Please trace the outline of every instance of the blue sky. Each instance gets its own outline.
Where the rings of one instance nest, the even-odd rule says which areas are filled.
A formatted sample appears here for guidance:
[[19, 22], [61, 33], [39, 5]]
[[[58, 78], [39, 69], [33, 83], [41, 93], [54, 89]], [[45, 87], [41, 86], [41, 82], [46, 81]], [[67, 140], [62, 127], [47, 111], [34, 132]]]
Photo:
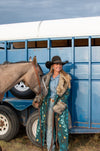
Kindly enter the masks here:
[[100, 16], [100, 0], [1, 0], [0, 3], [0, 24], [16, 23], [23, 22], [27, 22], [44, 20], [61, 19], [70, 18], [85, 17]]

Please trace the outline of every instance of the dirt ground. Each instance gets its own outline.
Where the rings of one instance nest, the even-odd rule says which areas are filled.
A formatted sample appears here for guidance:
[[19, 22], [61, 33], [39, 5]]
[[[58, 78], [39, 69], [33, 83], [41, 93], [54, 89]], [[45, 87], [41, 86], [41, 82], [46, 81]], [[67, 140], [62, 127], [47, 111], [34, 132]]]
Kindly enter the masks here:
[[[100, 151], [100, 134], [83, 134], [85, 135], [81, 134], [78, 135], [74, 134], [75, 135], [70, 134], [69, 137], [69, 151]], [[20, 131], [16, 138], [15, 138], [9, 142], [0, 141], [0, 144], [2, 148], [2, 151], [41, 151], [41, 148], [38, 147], [32, 144], [32, 143], [28, 138], [26, 135], [26, 133], [24, 129]], [[46, 149], [43, 150], [46, 151]]]

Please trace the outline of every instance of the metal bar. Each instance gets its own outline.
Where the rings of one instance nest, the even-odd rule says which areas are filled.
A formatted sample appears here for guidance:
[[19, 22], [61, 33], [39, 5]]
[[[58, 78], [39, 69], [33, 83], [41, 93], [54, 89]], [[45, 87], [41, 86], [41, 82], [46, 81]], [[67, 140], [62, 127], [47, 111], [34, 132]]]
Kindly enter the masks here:
[[5, 40], [5, 50], [6, 60], [4, 61], [8, 61], [8, 55], [7, 46], [7, 42]]
[[[51, 40], [65, 40], [63, 39], [67, 40], [68, 38], [70, 40], [74, 37], [57, 37], [59, 38], [54, 37], [56, 38], [51, 38]], [[34, 39], [28, 39], [28, 41], [45, 41], [49, 39], [46, 38], [38, 38], [40, 39], [36, 38], [32, 38]], [[75, 37], [73, 38], [75, 39], [88, 39], [89, 36], [77, 36]], [[14, 40], [8, 40], [8, 42], [22, 42], [26, 40], [27, 39], [21, 39], [17, 40], [18, 39]], [[100, 35], [96, 35], [98, 36], [91, 36], [91, 38], [100, 38]], [[1, 42], [6, 42], [4, 40], [2, 41], [0, 41]]]
[[[5, 43], [5, 56], [6, 60], [4, 61], [8, 61], [8, 56], [7, 45], [7, 41], [3, 42]], [[8, 92], [5, 93], [6, 97], [8, 97]]]
[[49, 39], [45, 38], [38, 38], [40, 39], [36, 38], [38, 39], [34, 38], [36, 39], [28, 39], [28, 41], [47, 41]]
[[74, 96], [73, 98], [74, 94], [74, 84], [75, 70], [75, 52], [74, 41], [74, 37], [72, 37], [72, 67], [73, 65], [72, 74], [72, 126], [73, 124], [75, 119], [74, 110]]
[[51, 48], [50, 50], [51, 46], [51, 41], [52, 40], [48, 39], [48, 45], [47, 45], [49, 53], [48, 52], [49, 58], [50, 61], [51, 59]]
[[76, 127], [78, 128], [73, 128], [69, 130], [69, 133], [74, 134], [83, 134], [96, 133], [100, 133], [100, 128], [96, 129], [97, 128], [84, 128]]
[[89, 83], [88, 96], [89, 96], [88, 103], [88, 114], [89, 122], [88, 120], [89, 124], [89, 128], [91, 128], [91, 101], [92, 97], [91, 99], [92, 95], [92, 85], [91, 84], [92, 80], [91, 82], [92, 76], [92, 72], [91, 65], [92, 59], [92, 55], [91, 42], [91, 37], [90, 35], [88, 40], [89, 50], [88, 54], [89, 60], [89, 65], [88, 70], [89, 68], [89, 75], [88, 73], [89, 77]]
[[27, 46], [28, 48], [28, 43], [26, 39], [25, 41], [25, 45], [26, 55], [26, 61], [30, 60], [29, 59], [28, 53], [28, 49]]
[[91, 36], [91, 38], [100, 38], [100, 35], [96, 35], [98, 36]]
[[57, 37], [53, 38], [49, 38], [52, 40], [71, 40], [73, 38], [71, 37], [60, 37], [56, 38]]
[[[60, 37], [56, 38], [57, 37], [53, 38], [49, 38], [52, 40], [70, 40], [74, 37]], [[38, 39], [34, 38], [32, 39], [28, 39], [26, 40], [29, 41], [47, 41], [49, 39], [45, 38], [38, 38], [40, 39], [36, 38]], [[19, 39], [20, 40], [8, 40], [8, 42], [23, 42], [27, 39]], [[88, 39], [88, 36], [78, 36], [76, 37], [73, 38], [76, 39]], [[91, 36], [91, 38], [100, 38], [100, 36]], [[6, 42], [4, 41], [0, 41], [0, 43], [2, 42]]]
[[28, 39], [20, 39], [18, 40], [9, 40], [6, 42], [26, 42], [24, 41]]

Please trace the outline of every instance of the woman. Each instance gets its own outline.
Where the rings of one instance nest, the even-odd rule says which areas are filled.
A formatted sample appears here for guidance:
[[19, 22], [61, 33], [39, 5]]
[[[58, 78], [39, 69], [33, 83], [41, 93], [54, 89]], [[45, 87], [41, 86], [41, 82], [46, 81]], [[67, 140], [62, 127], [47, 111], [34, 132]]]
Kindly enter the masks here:
[[[48, 151], [54, 151], [55, 149], [55, 140], [57, 145], [57, 140], [58, 140], [60, 151], [67, 151], [68, 145], [68, 107], [67, 109], [68, 103], [68, 97], [70, 93], [71, 85], [70, 81], [71, 79], [70, 75], [66, 73], [62, 70], [62, 66], [67, 63], [68, 63], [68, 61], [64, 62], [62, 62], [60, 57], [58, 56], [54, 56], [51, 61], [46, 62], [46, 67], [50, 69], [50, 72], [43, 77], [43, 80], [44, 86], [47, 91], [46, 90], [45, 96], [42, 102], [42, 104], [40, 108], [41, 124], [38, 122], [36, 137], [36, 141], [40, 143], [41, 143], [42, 140], [42, 145], [44, 145], [46, 139], [47, 145], [47, 147]], [[34, 106], [38, 108], [38, 104], [34, 104], [36, 105]], [[40, 137], [41, 135], [41, 130], [42, 132], [42, 138]]]

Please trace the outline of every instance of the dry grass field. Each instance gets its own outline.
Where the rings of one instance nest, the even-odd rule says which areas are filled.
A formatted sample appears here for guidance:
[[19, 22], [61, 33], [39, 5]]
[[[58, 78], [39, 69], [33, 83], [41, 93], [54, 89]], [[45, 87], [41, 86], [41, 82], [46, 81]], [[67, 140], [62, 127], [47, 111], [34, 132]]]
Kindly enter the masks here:
[[[100, 151], [100, 134], [86, 134], [74, 135], [70, 134], [69, 137], [69, 151]], [[25, 129], [24, 129], [22, 130], [21, 130], [15, 139], [14, 139], [9, 142], [0, 141], [0, 145], [2, 146], [3, 151], [40, 151], [42, 150], [38, 147], [37, 147], [31, 143], [31, 142], [26, 135]], [[43, 150], [46, 151], [46, 150], [47, 149]]]

